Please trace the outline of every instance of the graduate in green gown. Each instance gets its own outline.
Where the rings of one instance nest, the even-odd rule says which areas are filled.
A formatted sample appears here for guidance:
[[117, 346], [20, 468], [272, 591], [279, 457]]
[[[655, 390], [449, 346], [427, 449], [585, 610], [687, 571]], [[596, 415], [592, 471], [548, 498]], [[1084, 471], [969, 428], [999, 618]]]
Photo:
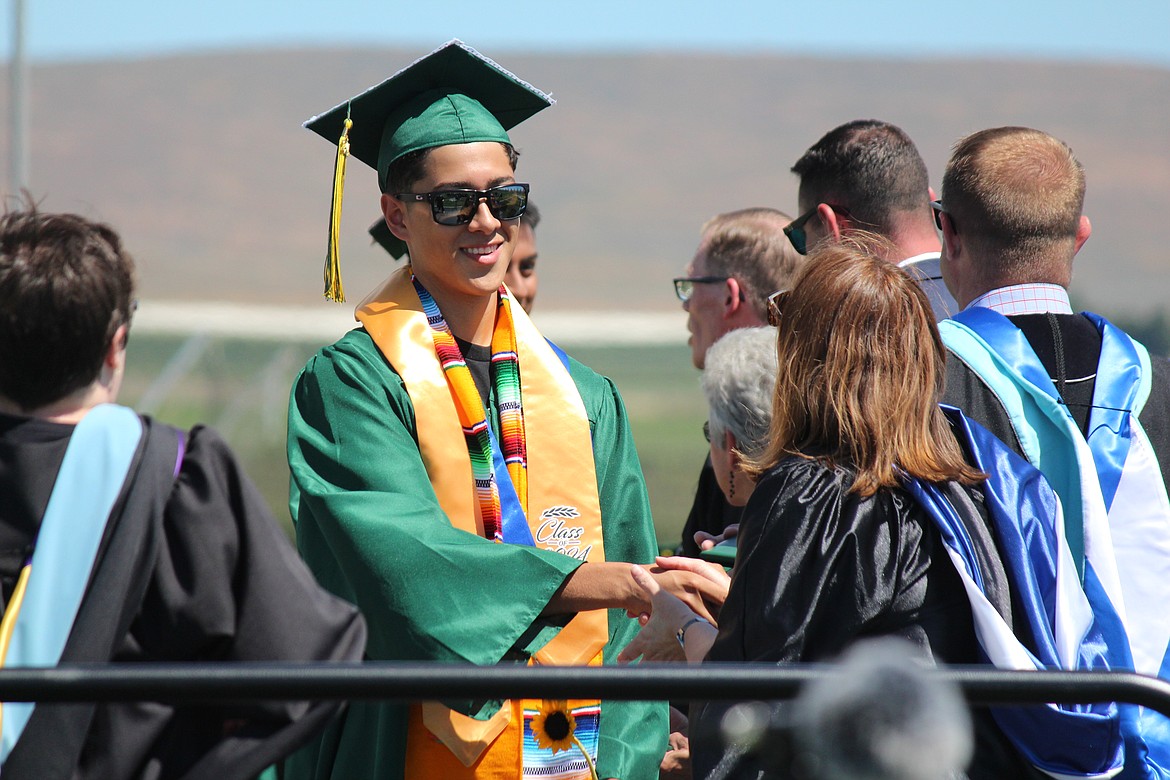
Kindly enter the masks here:
[[[515, 179], [516, 154], [505, 131], [553, 102], [459, 41], [452, 41], [384, 82], [307, 123], [310, 128], [339, 145], [337, 173], [343, 174], [346, 152], [378, 170], [385, 224], [406, 246], [410, 261], [356, 307], [360, 327], [314, 355], [296, 381], [290, 401], [288, 453], [292, 475], [290, 505], [302, 554], [323, 585], [358, 605], [370, 624], [369, 659], [450, 662], [564, 664], [612, 663], [638, 627], [626, 614], [647, 611], [646, 596], [630, 575], [631, 564], [652, 562], [656, 548], [645, 487], [622, 401], [614, 385], [545, 341], [502, 285], [530, 188]], [[587, 777], [593, 761], [599, 778], [654, 777], [667, 739], [665, 703], [568, 701], [581, 748], [556, 752], [544, 747], [540, 701], [356, 704], [317, 742], [288, 765], [292, 777]], [[661, 583], [702, 610], [707, 585], [689, 572], [656, 572]], [[334, 259], [327, 277], [330, 297], [342, 298]], [[340, 204], [340, 182], [334, 182], [335, 231]]]

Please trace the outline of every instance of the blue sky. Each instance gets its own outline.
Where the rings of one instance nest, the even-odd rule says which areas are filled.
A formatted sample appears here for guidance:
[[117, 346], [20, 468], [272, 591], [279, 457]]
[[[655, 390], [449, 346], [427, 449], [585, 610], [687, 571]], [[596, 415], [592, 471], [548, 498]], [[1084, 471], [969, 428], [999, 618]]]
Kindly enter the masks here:
[[[33, 62], [125, 58], [228, 49], [301, 46], [386, 45], [417, 47], [421, 53], [452, 37], [460, 37], [482, 50], [593, 51], [673, 50], [910, 57], [934, 56], [1087, 59], [1144, 63], [1170, 68], [1170, 0], [967, 0], [831, 0], [823, 4], [788, 0], [672, 0], [507, 0], [494, 4], [448, 0], [438, 3], [362, 0], [308, 1], [300, 0], [25, 0], [26, 51]], [[13, 0], [4, 0], [0, 31], [0, 54], [10, 56]]]

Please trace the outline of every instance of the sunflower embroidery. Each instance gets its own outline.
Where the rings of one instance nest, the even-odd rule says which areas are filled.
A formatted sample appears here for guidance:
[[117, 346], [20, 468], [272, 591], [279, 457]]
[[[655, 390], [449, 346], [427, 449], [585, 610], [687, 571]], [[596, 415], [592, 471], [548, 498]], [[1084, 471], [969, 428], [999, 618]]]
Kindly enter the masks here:
[[571, 750], [574, 746], [579, 749], [584, 758], [590, 773], [590, 777], [597, 780], [596, 769], [588, 752], [575, 735], [576, 721], [566, 701], [562, 700], [544, 700], [531, 723], [531, 729], [539, 748], [552, 750], [554, 754], [561, 751]]

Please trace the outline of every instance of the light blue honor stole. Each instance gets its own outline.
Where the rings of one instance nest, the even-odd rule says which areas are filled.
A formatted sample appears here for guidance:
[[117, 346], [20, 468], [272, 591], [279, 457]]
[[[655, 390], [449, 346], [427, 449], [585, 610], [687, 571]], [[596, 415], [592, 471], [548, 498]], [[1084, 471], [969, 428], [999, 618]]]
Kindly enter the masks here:
[[[1170, 503], [1154, 451], [1139, 419], [1150, 392], [1151, 361], [1145, 348], [1099, 316], [1086, 314], [1101, 332], [1102, 341], [1087, 441], [1059, 398], [1054, 385], [1021, 331], [1002, 315], [987, 309], [974, 307], [939, 325], [945, 344], [987, 383], [1007, 412], [1027, 458], [1042, 471], [1061, 498], [1070, 527], [1076, 524], [1074, 508], [1079, 507], [1082, 533], [1069, 536], [1075, 559], [1078, 540], [1125, 625], [1136, 672], [1170, 678], [1170, 621], [1164, 620], [1165, 605], [1170, 602]], [[1149, 763], [1170, 768], [1170, 720], [1141, 708], [1141, 729], [1150, 747]]]
[[[59, 663], [91, 575], [110, 514], [124, 484], [143, 433], [142, 422], [136, 413], [125, 407], [108, 404], [95, 407], [77, 424], [68, 445], [35, 542], [25, 594], [17, 616], [4, 663], [5, 667], [54, 667]], [[35, 703], [16, 702], [3, 704], [3, 717], [0, 732], [0, 763], [5, 761], [20, 737], [35, 708]]]
[[[1035, 641], [1035, 654], [1023, 645], [987, 598], [972, 539], [954, 506], [936, 485], [907, 477], [904, 486], [933, 519], [970, 600], [976, 633], [985, 660], [1000, 669], [1019, 670], [1053, 669], [1079, 671], [1125, 669], [1131, 664], [1124, 628], [1091, 564], [1085, 566], [1083, 588], [1064, 534], [1061, 501], [1037, 469], [1026, 462], [986, 430], [952, 408], [946, 408], [958, 438], [965, 441], [977, 467], [989, 476], [984, 486], [986, 505], [1014, 594]], [[1111, 703], [992, 707], [993, 718], [1030, 764], [1056, 778], [1113, 778], [1124, 769], [1126, 733], [1133, 733], [1133, 710]]]

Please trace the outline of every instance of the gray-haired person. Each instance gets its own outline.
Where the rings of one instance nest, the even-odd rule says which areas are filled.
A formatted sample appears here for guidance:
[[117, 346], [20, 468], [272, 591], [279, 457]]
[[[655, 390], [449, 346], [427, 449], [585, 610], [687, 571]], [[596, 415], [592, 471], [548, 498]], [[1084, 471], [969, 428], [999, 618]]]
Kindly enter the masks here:
[[717, 481], [730, 505], [745, 506], [755, 485], [755, 480], [741, 469], [744, 461], [761, 455], [767, 440], [778, 367], [775, 328], [765, 326], [735, 330], [726, 334], [708, 350], [702, 386], [708, 405], [707, 431], [710, 444], [711, 460]]

